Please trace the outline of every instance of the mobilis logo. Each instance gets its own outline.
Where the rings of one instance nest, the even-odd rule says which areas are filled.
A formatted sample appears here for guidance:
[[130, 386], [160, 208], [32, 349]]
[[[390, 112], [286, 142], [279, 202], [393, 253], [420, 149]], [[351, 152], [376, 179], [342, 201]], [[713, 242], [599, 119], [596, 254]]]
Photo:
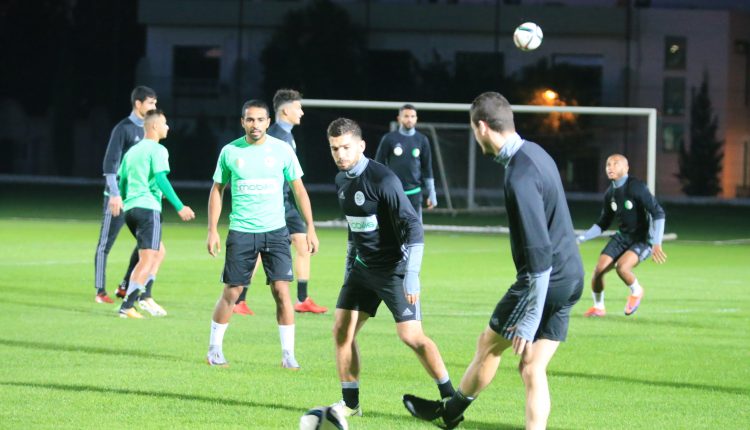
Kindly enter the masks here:
[[237, 194], [270, 194], [278, 190], [278, 184], [274, 180], [268, 179], [263, 179], [259, 180], [237, 180], [236, 190]]
[[369, 232], [374, 231], [378, 229], [378, 221], [375, 215], [364, 217], [346, 216], [349, 227], [352, 232]]

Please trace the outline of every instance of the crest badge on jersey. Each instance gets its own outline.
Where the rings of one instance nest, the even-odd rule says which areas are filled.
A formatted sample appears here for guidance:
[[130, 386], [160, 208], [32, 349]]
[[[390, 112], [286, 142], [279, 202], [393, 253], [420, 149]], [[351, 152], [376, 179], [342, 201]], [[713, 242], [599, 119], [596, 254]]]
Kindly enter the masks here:
[[356, 205], [358, 206], [362, 206], [364, 204], [365, 200], [364, 193], [363, 195], [362, 191], [357, 191], [354, 196], [354, 200]]
[[610, 205], [612, 210], [616, 212], [618, 207], [617, 203], [614, 201], [612, 201]]
[[418, 148], [414, 148], [412, 151], [412, 155], [414, 158], [418, 158], [419, 157], [421, 152], [420, 151]]
[[243, 168], [245, 164], [245, 163], [244, 159], [240, 158], [237, 158], [236, 161], [236, 166], [239, 168]]
[[627, 199], [624, 203], [624, 208], [627, 210], [631, 210], [633, 208], [633, 204], [632, 201], [628, 200]]
[[399, 156], [401, 156], [403, 153], [403, 149], [401, 145], [399, 144], [398, 144], [394, 147], [393, 151], [394, 155]]

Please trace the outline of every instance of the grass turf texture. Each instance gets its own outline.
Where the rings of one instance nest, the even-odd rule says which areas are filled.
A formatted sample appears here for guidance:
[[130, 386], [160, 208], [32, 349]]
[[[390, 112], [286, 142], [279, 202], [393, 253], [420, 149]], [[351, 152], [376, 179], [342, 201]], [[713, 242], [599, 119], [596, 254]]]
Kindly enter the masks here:
[[[32, 214], [22, 200], [9, 207], [5, 198], [0, 206], [0, 357], [0, 428], [27, 428], [296, 428], [299, 417], [310, 407], [332, 403], [340, 398], [331, 337], [332, 315], [297, 315], [297, 356], [303, 368], [299, 373], [280, 369], [280, 351], [273, 304], [268, 288], [256, 282], [249, 295], [255, 317], [234, 316], [225, 340], [225, 352], [232, 366], [227, 369], [210, 368], [204, 361], [212, 309], [221, 288], [218, 281], [223, 259], [211, 259], [204, 250], [205, 228], [203, 220], [190, 224], [166, 223], [164, 237], [168, 253], [154, 290], [155, 297], [170, 313], [167, 318], [135, 321], [116, 318], [116, 306], [93, 303], [93, 254], [99, 226], [97, 205], [89, 199], [83, 209], [74, 204]], [[750, 337], [748, 330], [750, 295], [748, 291], [750, 245], [723, 246], [677, 241], [664, 244], [670, 259], [666, 265], [643, 264], [636, 272], [647, 293], [642, 306], [632, 318], [621, 315], [627, 291], [613, 273], [608, 277], [607, 302], [609, 315], [603, 319], [583, 319], [582, 314], [591, 302], [588, 286], [573, 312], [568, 342], [561, 346], [549, 369], [553, 405], [549, 428], [748, 428], [750, 424]], [[422, 278], [424, 329], [437, 342], [456, 385], [472, 356], [476, 340], [496, 302], [510, 283], [514, 274], [507, 236], [428, 234]], [[359, 336], [363, 365], [361, 398], [366, 416], [349, 420], [353, 429], [426, 429], [432, 426], [411, 419], [399, 401], [404, 392], [437, 398], [437, 389], [407, 347], [398, 341], [390, 314], [382, 306], [379, 315], [369, 321]], [[462, 429], [518, 428], [523, 426], [523, 387], [515, 369], [518, 360], [507, 353], [494, 382], [471, 407]], [[310, 292], [318, 303], [333, 308], [341, 279], [346, 236], [342, 230], [320, 230], [321, 252], [314, 257]], [[123, 273], [134, 239], [124, 230], [109, 257], [108, 286], [111, 292]], [[717, 226], [719, 239], [747, 237], [747, 224], [721, 222], [737, 211], [721, 209], [706, 221]], [[605, 242], [597, 239], [580, 247], [590, 281], [590, 270]], [[47, 216], [61, 219], [86, 213], [83, 221], [28, 220], [9, 217]], [[708, 228], [693, 239], [710, 239]], [[199, 202], [187, 201], [201, 211], [206, 195]], [[169, 208], [166, 219], [175, 220]]]

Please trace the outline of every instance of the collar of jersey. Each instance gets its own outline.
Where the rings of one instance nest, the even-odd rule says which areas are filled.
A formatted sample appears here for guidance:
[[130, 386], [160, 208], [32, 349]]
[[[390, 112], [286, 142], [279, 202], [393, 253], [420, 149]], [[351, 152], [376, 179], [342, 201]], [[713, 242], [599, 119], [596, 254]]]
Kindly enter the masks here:
[[349, 170], [345, 172], [346, 177], [351, 179], [360, 176], [363, 172], [369, 163], [369, 159], [363, 155], [362, 155], [360, 159], [355, 166], [354, 166]]
[[291, 133], [291, 131], [294, 126], [294, 125], [283, 120], [279, 119], [276, 122], [282, 129], [288, 133]]
[[503, 164], [507, 168], [509, 163], [511, 159], [518, 151], [522, 145], [524, 141], [517, 133], [513, 133], [513, 134], [507, 137], [504, 144], [499, 153], [494, 160], [497, 162]]
[[411, 136], [415, 135], [416, 131], [415, 127], [409, 130], [404, 129], [403, 126], [399, 126], [398, 132], [403, 135], [407, 136]]
[[129, 116], [129, 120], [139, 127], [143, 127], [144, 125], [144, 120], [136, 115], [134, 111], [132, 111]]
[[612, 184], [614, 188], [618, 188], [624, 185], [626, 182], [628, 178], [628, 176], [627, 174], [622, 177], [622, 178], [612, 181]]

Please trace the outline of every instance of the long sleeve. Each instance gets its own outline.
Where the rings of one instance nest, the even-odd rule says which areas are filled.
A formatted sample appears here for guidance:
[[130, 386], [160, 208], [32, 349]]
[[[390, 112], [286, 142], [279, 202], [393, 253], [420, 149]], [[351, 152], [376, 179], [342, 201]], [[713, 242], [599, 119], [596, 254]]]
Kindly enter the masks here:
[[386, 141], [386, 134], [381, 140], [377, 149], [375, 159], [376, 161], [386, 165], [388, 164], [388, 154], [389, 150], [388, 145]]
[[103, 161], [103, 175], [112, 174], [117, 174], [119, 166], [121, 161], [125, 137], [122, 127], [118, 126], [113, 129], [107, 147]]
[[183, 209], [184, 205], [177, 196], [171, 184], [167, 178], [167, 172], [162, 171], [155, 174], [155, 179], [158, 186], [166, 198], [178, 212]]

